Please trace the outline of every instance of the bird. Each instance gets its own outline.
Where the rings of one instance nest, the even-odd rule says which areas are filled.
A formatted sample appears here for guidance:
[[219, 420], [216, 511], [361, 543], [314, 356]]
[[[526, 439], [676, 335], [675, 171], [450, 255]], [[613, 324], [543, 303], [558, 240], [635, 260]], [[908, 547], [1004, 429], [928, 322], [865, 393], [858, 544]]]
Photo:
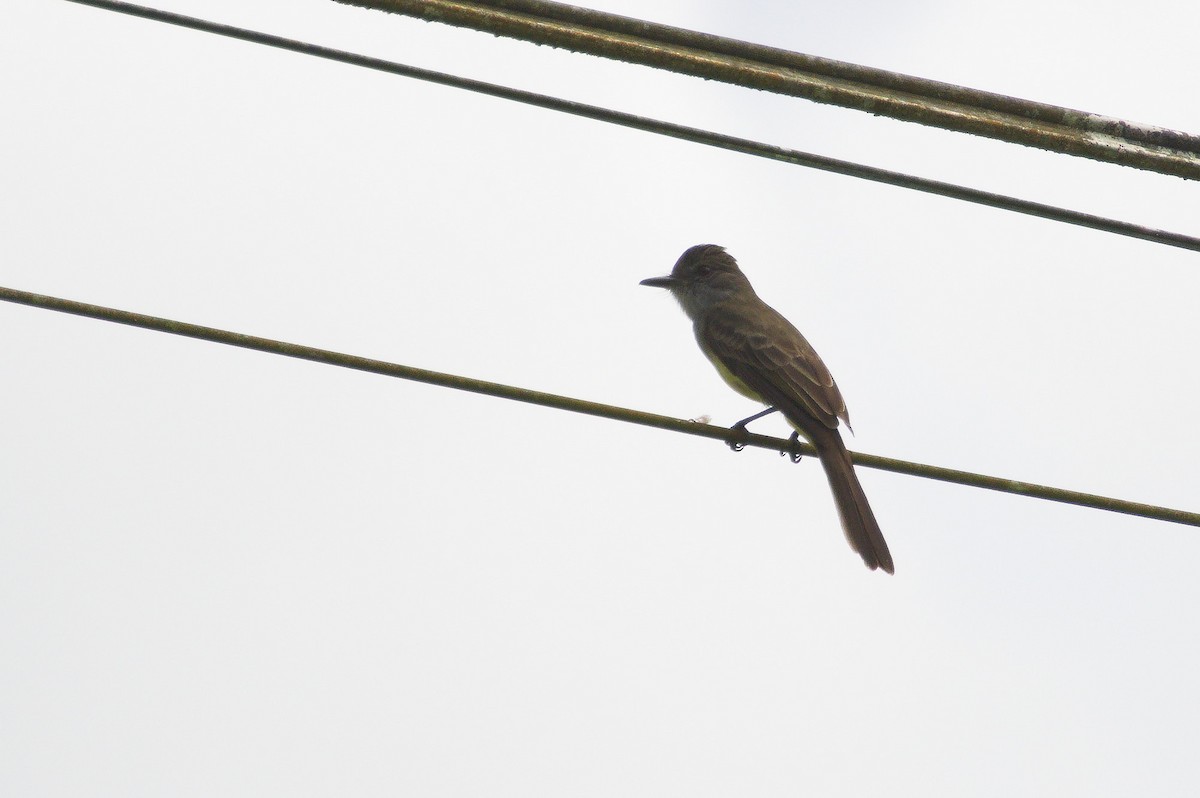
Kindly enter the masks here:
[[[720, 245], [703, 244], [690, 247], [680, 256], [669, 275], [641, 280], [641, 285], [664, 288], [672, 294], [691, 321], [699, 347], [727, 384], [740, 394], [768, 406], [766, 410], [738, 422], [732, 428], [741, 431], [751, 421], [778, 410], [794, 429], [792, 440], [802, 435], [816, 450], [828, 480], [847, 542], [869, 569], [894, 574], [893, 559], [838, 429], [840, 421], [852, 430], [845, 401], [828, 368], [802, 334], [787, 319], [760, 299], [735, 259]], [[729, 445], [736, 450], [742, 447], [734, 441]]]

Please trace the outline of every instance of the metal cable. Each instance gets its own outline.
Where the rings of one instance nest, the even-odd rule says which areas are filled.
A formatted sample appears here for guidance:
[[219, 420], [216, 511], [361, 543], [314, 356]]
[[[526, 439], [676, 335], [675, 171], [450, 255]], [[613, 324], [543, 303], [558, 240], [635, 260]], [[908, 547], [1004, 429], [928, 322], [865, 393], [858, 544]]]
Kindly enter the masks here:
[[[626, 408], [443, 373], [234, 332], [8, 288], [0, 287], [0, 300], [182, 336], [460, 390], [724, 441], [778, 451], [814, 456], [816, 451], [807, 444], [669, 417]], [[1193, 526], [1200, 526], [1200, 513], [1169, 508], [867, 454], [851, 453], [853, 461], [861, 466], [1003, 492]]]
[[944, 182], [910, 175], [626, 113], [420, 68], [146, 7], [110, 0], [66, 0], [71, 2], [126, 14], [416, 79], [453, 87], [645, 131], [774, 160], [901, 187], [1199, 252], [1200, 238]]
[[1200, 136], [899, 74], [545, 0], [335, 0], [340, 3], [378, 9], [543, 44], [849, 108], [903, 120], [1191, 179], [1200, 179]]

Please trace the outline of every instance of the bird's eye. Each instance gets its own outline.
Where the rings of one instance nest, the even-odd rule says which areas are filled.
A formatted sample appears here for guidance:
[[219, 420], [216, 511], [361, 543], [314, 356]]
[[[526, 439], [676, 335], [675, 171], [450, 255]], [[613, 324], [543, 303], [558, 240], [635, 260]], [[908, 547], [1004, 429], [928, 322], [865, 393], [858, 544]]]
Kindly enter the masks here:
[[700, 277], [706, 277], [710, 275], [712, 270], [710, 266], [702, 264], [696, 267], [696, 275]]

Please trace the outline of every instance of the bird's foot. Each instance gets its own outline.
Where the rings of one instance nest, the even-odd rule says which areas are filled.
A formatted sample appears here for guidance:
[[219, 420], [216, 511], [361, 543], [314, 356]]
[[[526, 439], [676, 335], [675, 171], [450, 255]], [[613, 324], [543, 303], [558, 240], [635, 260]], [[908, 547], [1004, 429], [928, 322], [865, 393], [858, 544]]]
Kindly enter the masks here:
[[764, 410], [740, 421], [732, 425], [729, 429], [744, 440], [739, 441], [735, 439], [727, 442], [732, 451], [739, 452], [744, 448], [747, 434], [746, 425], [751, 422], [772, 413], [776, 412], [776, 408], [769, 407]]
[[727, 446], [734, 452], [739, 452], [743, 450], [745, 446], [745, 440], [748, 435], [745, 422], [740, 422], [731, 426], [730, 430], [743, 439], [741, 440], [734, 439], [726, 441]]
[[803, 458], [802, 453], [796, 448], [799, 438], [799, 433], [794, 430], [788, 440], [788, 448], [780, 451], [780, 456], [789, 456], [793, 463], [799, 463]]

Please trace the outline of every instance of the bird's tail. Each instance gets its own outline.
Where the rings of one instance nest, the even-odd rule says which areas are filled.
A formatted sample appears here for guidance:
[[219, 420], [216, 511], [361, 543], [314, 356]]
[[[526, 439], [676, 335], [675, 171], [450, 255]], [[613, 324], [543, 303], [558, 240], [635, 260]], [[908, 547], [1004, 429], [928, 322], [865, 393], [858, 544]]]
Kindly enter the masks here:
[[862, 558], [867, 567], [873, 570], [880, 568], [890, 574], [894, 573], [894, 564], [886, 542], [856, 474], [849, 454], [837, 430], [829, 430], [827, 435], [821, 435], [813, 441], [830, 484], [845, 535], [850, 545]]

